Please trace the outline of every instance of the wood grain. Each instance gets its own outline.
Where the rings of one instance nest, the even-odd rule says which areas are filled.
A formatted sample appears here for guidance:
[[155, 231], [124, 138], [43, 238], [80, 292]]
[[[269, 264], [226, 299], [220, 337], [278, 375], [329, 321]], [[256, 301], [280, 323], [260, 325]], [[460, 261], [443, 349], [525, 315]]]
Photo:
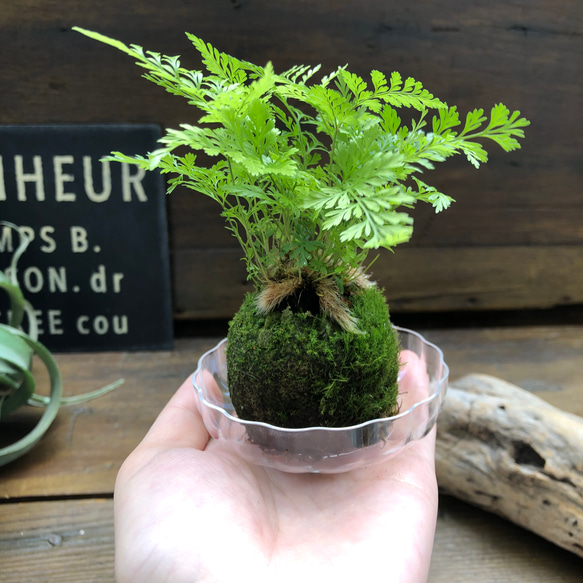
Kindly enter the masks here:
[[438, 434], [436, 452], [436, 467], [439, 486], [447, 493], [504, 517], [536, 533], [557, 545], [583, 558], [583, 418], [563, 412], [523, 389], [490, 375], [467, 375], [450, 386], [444, 408], [438, 420]]
[[[114, 540], [113, 535], [113, 501], [102, 499], [34, 502], [5, 504], [0, 507], [0, 566], [3, 583], [113, 583]], [[441, 496], [433, 554], [428, 583], [465, 583], [470, 579], [477, 583], [491, 583], [499, 581], [511, 581], [515, 583], [579, 583], [583, 561], [572, 554], [557, 548], [541, 538], [493, 515], [479, 510], [449, 496]]]
[[[383, 252], [373, 267], [373, 278], [384, 288], [392, 312], [464, 311], [493, 309], [502, 310], [532, 308], [550, 308], [558, 306], [583, 304], [583, 253], [580, 246], [470, 247], [426, 248], [405, 247], [392, 254]], [[177, 317], [198, 319], [205, 318], [230, 318], [238, 309], [246, 292], [253, 288], [246, 281], [245, 265], [241, 259], [241, 251], [235, 248], [176, 250], [173, 255], [173, 274], [174, 307]]]
[[477, 509], [455, 498], [441, 495], [440, 499], [436, 534], [428, 583], [466, 583], [470, 581], [477, 583], [500, 583], [504, 582], [521, 583], [580, 583], [583, 566], [583, 560], [575, 555], [557, 547], [540, 537], [492, 514]]
[[429, 330], [424, 332], [425, 337], [442, 348], [450, 370], [450, 378], [453, 383], [463, 376], [477, 373], [486, 374], [501, 378], [534, 394], [557, 408], [583, 417], [583, 326], [536, 326], [492, 328], [457, 330]]
[[[437, 186], [457, 200], [446, 212], [436, 214], [431, 206], [420, 203], [412, 212], [414, 223], [414, 235], [410, 245], [399, 246], [399, 251], [408, 246], [417, 248], [436, 247], [475, 247], [575, 245], [583, 245], [583, 208], [580, 201], [571, 199], [569, 194], [554, 199], [551, 194], [558, 188], [552, 175], [516, 173], [516, 183], [506, 182], [503, 188], [485, 189], [482, 183], [489, 173], [508, 163], [502, 156], [495, 155], [489, 164], [480, 169], [466, 168], [465, 160], [453, 159], [426, 176], [435, 180]], [[211, 241], [213, 248], [237, 248], [236, 241], [226, 229], [217, 204], [194, 191], [183, 189], [174, 191], [168, 198], [168, 208], [174, 248], [178, 250], [205, 249]], [[520, 193], [528, 189], [529, 198]], [[454, 173], [454, 178], [445, 174]]]
[[0, 572], [3, 583], [114, 583], [113, 565], [114, 559], [112, 499], [94, 499], [90, 500], [56, 501], [5, 504], [0, 507]]
[[[533, 120], [522, 150], [507, 155], [493, 147], [488, 165], [477, 171], [461, 158], [449, 161], [426, 177], [458, 201], [446, 215], [435, 215], [430, 208], [419, 207], [415, 212], [416, 227], [411, 249], [400, 249], [394, 259], [407, 264], [406, 277], [402, 277], [395, 307], [402, 311], [534, 307], [582, 303], [580, 280], [583, 239], [583, 203], [579, 194], [583, 171], [580, 161], [583, 144], [583, 93], [579, 90], [583, 71], [583, 11], [578, 0], [534, 0], [528, 4], [495, 0], [486, 4], [477, 0], [444, 2], [387, 3], [382, 0], [303, 1], [225, 0], [214, 2], [169, 0], [162, 6], [153, 0], [102, 3], [86, 6], [72, 0], [27, 0], [2, 7], [0, 45], [0, 120], [1, 124], [151, 122], [172, 128], [194, 116], [187, 104], [140, 79], [140, 70], [120, 53], [71, 32], [70, 27], [79, 25], [168, 54], [182, 54], [185, 65], [194, 68], [200, 65], [183, 31], [190, 30], [235, 56], [262, 63], [271, 60], [279, 71], [296, 63], [322, 63], [327, 70], [346, 63], [361, 75], [374, 68], [387, 72], [395, 70], [421, 79], [430, 90], [465, 111], [478, 105], [487, 109], [500, 100]], [[231, 316], [235, 304], [224, 295], [241, 294], [241, 269], [233, 242], [224, 230], [215, 205], [188, 191], [178, 190], [168, 199], [170, 231], [177, 310], [182, 317], [210, 318]], [[225, 288], [221, 295], [183, 288], [217, 270], [222, 272], [214, 290]], [[448, 250], [468, 251], [467, 262], [457, 263], [457, 287], [444, 285], [452, 272], [426, 268], [438, 264], [452, 270], [457, 257]], [[493, 272], [513, 282], [511, 294], [493, 292], [491, 280]], [[513, 259], [518, 266], [515, 278], [509, 266]], [[384, 271], [377, 278], [394, 284]], [[438, 289], [430, 298], [425, 290]]]
[[[214, 345], [219, 339], [194, 339], [178, 342], [175, 351], [57, 355], [56, 359], [61, 370], [66, 394], [81, 394], [104, 385], [119, 378], [125, 378], [125, 383], [113, 393], [78, 407], [62, 408], [52, 426], [39, 445], [26, 456], [0, 469], [0, 498], [23, 498], [43, 496], [82, 495], [108, 495], [112, 493], [116, 474], [122, 462], [143, 437], [160, 411], [179, 386], [195, 369], [199, 356]], [[30, 416], [37, 416], [37, 410], [20, 412], [3, 425], [2, 438], [7, 441], [30, 425]], [[39, 367], [39, 386], [43, 386], [43, 373]]]

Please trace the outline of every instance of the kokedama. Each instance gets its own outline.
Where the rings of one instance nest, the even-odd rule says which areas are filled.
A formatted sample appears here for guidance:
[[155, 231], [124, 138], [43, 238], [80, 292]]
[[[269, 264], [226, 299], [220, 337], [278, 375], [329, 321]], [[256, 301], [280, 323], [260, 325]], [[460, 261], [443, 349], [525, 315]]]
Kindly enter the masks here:
[[[488, 160], [479, 139], [490, 138], [508, 152], [518, 148], [528, 121], [499, 103], [486, 116], [481, 108], [473, 110], [461, 121], [456, 106], [449, 106], [429, 93], [419, 82], [394, 72], [388, 77], [373, 69], [369, 83], [343, 66], [316, 81], [320, 67], [297, 66], [277, 74], [270, 63], [262, 67], [224, 54], [194, 35], [186, 34], [201, 55], [207, 72], [182, 68], [178, 57], [160, 55], [76, 27], [77, 31], [129, 54], [145, 71], [145, 78], [182, 97], [202, 112], [196, 125], [181, 124], [180, 129], [169, 129], [160, 141], [161, 148], [144, 157], [112, 153], [111, 159], [170, 174], [168, 193], [182, 185], [210, 197], [219, 204], [227, 227], [240, 243], [255, 292], [248, 295], [229, 326], [227, 353], [228, 380], [232, 401], [240, 418], [261, 421], [282, 427], [347, 426], [396, 413], [399, 344], [389, 320], [388, 307], [382, 292], [369, 278], [369, 252], [382, 247], [390, 249], [412, 238], [412, 219], [407, 211], [419, 200], [433, 205], [437, 212], [447, 208], [453, 199], [420, 180], [419, 173], [460, 152], [476, 167]], [[406, 126], [399, 117], [398, 108], [409, 108], [414, 114]]]

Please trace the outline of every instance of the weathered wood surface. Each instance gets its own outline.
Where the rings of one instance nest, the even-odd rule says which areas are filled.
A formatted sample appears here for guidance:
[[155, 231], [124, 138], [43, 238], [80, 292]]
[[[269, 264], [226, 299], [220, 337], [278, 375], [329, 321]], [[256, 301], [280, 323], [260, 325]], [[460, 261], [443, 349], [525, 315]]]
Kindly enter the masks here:
[[445, 330], [430, 330], [425, 332], [425, 336], [442, 349], [451, 372], [450, 379], [454, 381], [469, 374], [480, 373], [498, 377], [529, 391], [557, 408], [583, 417], [583, 326], [529, 326], [521, 327]]
[[[57, 359], [63, 374], [66, 394], [78, 394], [124, 376], [127, 383], [117, 391], [80, 409], [62, 409], [54, 425], [38, 447], [23, 459], [0, 469], [0, 578], [3, 583], [74, 581], [78, 583], [107, 583], [113, 580], [113, 532], [111, 499], [116, 472], [126, 455], [141, 439], [155, 417], [183, 379], [193, 370], [200, 355], [214, 344], [218, 337], [178, 338], [174, 351], [151, 353], [59, 354]], [[578, 557], [513, 524], [449, 497], [444, 497], [441, 502], [429, 583], [446, 583], [510, 581], [514, 583], [552, 582], [575, 583], [580, 581], [583, 563]], [[472, 372], [493, 374], [530, 390], [551, 404], [578, 415], [583, 414], [583, 392], [581, 388], [583, 327], [539, 327], [522, 328], [424, 331], [425, 336], [443, 348], [453, 380]], [[23, 417], [14, 417], [10, 425], [2, 424], [2, 436], [8, 431], [15, 434], [23, 430]]]
[[[2, 504], [0, 508], [0, 569], [2, 583], [113, 583], [113, 557], [114, 553], [112, 499], [93, 499]], [[441, 498], [433, 555], [428, 583], [466, 583], [470, 580], [476, 583], [510, 582], [515, 583], [580, 583], [583, 561], [536, 536], [489, 513], [480, 511], [446, 495]]]
[[504, 517], [536, 533], [583, 558], [583, 418], [563, 412], [528, 392], [502, 380], [486, 375], [468, 375], [450, 387], [444, 408], [439, 418], [436, 457], [437, 476], [440, 487], [447, 493]]
[[[373, 279], [383, 286], [392, 313], [443, 311], [488, 310], [506, 310], [532, 308], [548, 308], [569, 304], [583, 304], [583, 263], [583, 248], [572, 246], [418, 248], [409, 246], [397, 250], [394, 254], [384, 252], [373, 268]], [[197, 319], [230, 317], [240, 307], [245, 293], [252, 289], [246, 279], [245, 268], [239, 249], [207, 249], [181, 250], [174, 252], [174, 268], [181, 277], [174, 282], [174, 309], [177, 317]]]
[[492, 514], [468, 505], [455, 498], [441, 495], [436, 534], [428, 583], [580, 583], [583, 570], [583, 560], [575, 555], [560, 548], [538, 536]]
[[[508, 155], [493, 147], [490, 163], [478, 171], [459, 158], [432, 172], [431, 180], [458, 201], [446, 215], [435, 215], [429, 207], [415, 210], [416, 231], [409, 249], [401, 248], [392, 261], [377, 262], [378, 278], [385, 287], [394, 287], [396, 269], [407, 263], [406, 275], [398, 278], [393, 311], [505, 308], [583, 304], [583, 291], [579, 274], [583, 272], [583, 202], [579, 193], [583, 170], [580, 162], [583, 140], [583, 97], [580, 84], [583, 72], [583, 8], [579, 0], [533, 0], [527, 4], [508, 1], [394, 2], [389, 5], [383, 0], [353, 0], [309, 2], [253, 0], [223, 0], [215, 2], [169, 0], [162, 5], [152, 0], [86, 4], [65, 0], [24, 0], [18, 3], [4, 2], [0, 18], [0, 124], [63, 123], [153, 122], [172, 127], [192, 118], [187, 104], [140, 79], [140, 70], [121, 54], [69, 31], [72, 25], [80, 25], [162, 52], [183, 55], [186, 66], [199, 66], [184, 31], [192, 31], [239, 57], [264, 63], [270, 58], [278, 70], [299, 63], [322, 63], [328, 69], [347, 63], [362, 75], [374, 67], [387, 72], [395, 70], [421, 79], [429, 89], [447, 101], [458, 103], [462, 112], [501, 101], [533, 120], [522, 150]], [[231, 317], [242, 296], [242, 268], [234, 240], [226, 232], [214, 204], [188, 191], [176, 191], [169, 199], [169, 217], [176, 306], [185, 318]], [[223, 290], [220, 295], [189, 289], [185, 282], [204, 277], [208, 289]], [[507, 276], [513, 288], [505, 287]]]
[[112, 499], [92, 499], [85, 500], [51, 501], [3, 504], [0, 508], [0, 579], [4, 583], [114, 583], [113, 562], [114, 557]]
[[[0, 498], [27, 498], [43, 496], [85, 495], [111, 495], [117, 471], [125, 458], [143, 437], [159, 412], [187, 376], [193, 372], [201, 354], [212, 347], [219, 339], [204, 338], [178, 341], [175, 350], [162, 352], [104, 353], [81, 355], [56, 355], [63, 377], [65, 394], [81, 394], [104, 385], [119, 378], [125, 378], [125, 383], [113, 393], [80, 406], [61, 409], [56, 420], [39, 445], [26, 456], [0, 469]], [[2, 439], [7, 440], [30, 426], [31, 419], [37, 419], [37, 409], [17, 413], [2, 424]], [[44, 369], [38, 367], [39, 378], [43, 379]]]

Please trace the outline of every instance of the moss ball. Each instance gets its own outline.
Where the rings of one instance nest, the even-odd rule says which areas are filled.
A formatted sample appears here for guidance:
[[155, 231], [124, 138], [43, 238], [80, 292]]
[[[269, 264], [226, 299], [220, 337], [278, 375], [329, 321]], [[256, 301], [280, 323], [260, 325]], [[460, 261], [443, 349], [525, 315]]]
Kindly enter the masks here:
[[359, 333], [346, 331], [323, 314], [314, 314], [309, 311], [294, 311], [289, 307], [260, 316], [256, 308], [255, 294], [248, 294], [229, 326], [227, 350], [228, 383], [233, 404], [240, 418], [290, 428], [322, 426], [329, 427], [344, 427], [397, 413], [397, 388], [399, 346], [397, 337], [390, 323], [387, 303], [381, 291], [375, 286], [355, 293], [350, 297], [352, 312], [358, 319]]

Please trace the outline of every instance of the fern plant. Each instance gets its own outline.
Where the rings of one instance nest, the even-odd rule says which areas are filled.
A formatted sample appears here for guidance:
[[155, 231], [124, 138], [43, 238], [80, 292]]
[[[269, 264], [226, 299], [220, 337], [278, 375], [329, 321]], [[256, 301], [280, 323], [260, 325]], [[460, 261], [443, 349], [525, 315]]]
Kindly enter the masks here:
[[[227, 55], [194, 35], [188, 34], [207, 71], [185, 69], [177, 56], [164, 56], [77, 27], [77, 31], [125, 52], [145, 70], [144, 78], [185, 99], [201, 113], [196, 123], [167, 130], [158, 149], [145, 156], [129, 156], [116, 151], [107, 159], [134, 164], [169, 175], [168, 192], [182, 185], [211, 198], [219, 205], [226, 224], [243, 248], [249, 278], [256, 286], [230, 323], [226, 357], [231, 400], [240, 418], [287, 427], [348, 426], [398, 412], [399, 341], [389, 322], [388, 306], [382, 292], [368, 279], [369, 253], [382, 247], [390, 249], [411, 239], [413, 226], [410, 210], [419, 201], [431, 204], [438, 213], [451, 205], [451, 197], [420, 179], [422, 172], [456, 154], [462, 154], [476, 167], [488, 160], [481, 140], [491, 139], [508, 152], [517, 148], [529, 121], [499, 103], [487, 114], [479, 108], [460, 118], [456, 107], [445, 104], [412, 78], [372, 70], [369, 81], [343, 67], [323, 76], [319, 67], [297, 66], [278, 74], [269, 62], [263, 67]], [[403, 108], [414, 115], [405, 124], [398, 113]]]
[[[321, 277], [334, 277], [340, 287], [363, 271], [370, 249], [393, 248], [411, 238], [413, 221], [408, 211], [419, 201], [431, 204], [438, 212], [447, 208], [453, 200], [421, 180], [419, 174], [455, 154], [463, 154], [476, 167], [487, 161], [487, 154], [478, 140], [485, 138], [495, 141], [506, 151], [516, 150], [529, 122], [516, 111], [512, 113], [502, 104], [495, 105], [487, 116], [482, 109], [474, 109], [461, 120], [455, 105], [450, 107], [427, 91], [419, 82], [394, 72], [388, 77], [373, 69], [370, 84], [343, 66], [315, 81], [320, 67], [296, 66], [282, 73], [275, 73], [270, 63], [263, 67], [232, 57], [191, 34], [186, 34], [201, 56], [207, 72], [182, 68], [178, 57], [161, 55], [76, 27], [79, 32], [123, 51], [145, 69], [145, 78], [182, 97], [202, 113], [196, 125], [182, 124], [179, 129], [169, 129], [161, 141], [161, 148], [144, 157], [113, 153], [112, 160], [134, 163], [148, 170], [158, 169], [170, 175], [169, 192], [182, 185], [213, 198], [220, 206], [227, 225], [242, 246], [250, 278], [259, 288], [279, 273], [317, 273]], [[397, 109], [407, 108], [418, 112], [409, 126], [402, 123]]]

